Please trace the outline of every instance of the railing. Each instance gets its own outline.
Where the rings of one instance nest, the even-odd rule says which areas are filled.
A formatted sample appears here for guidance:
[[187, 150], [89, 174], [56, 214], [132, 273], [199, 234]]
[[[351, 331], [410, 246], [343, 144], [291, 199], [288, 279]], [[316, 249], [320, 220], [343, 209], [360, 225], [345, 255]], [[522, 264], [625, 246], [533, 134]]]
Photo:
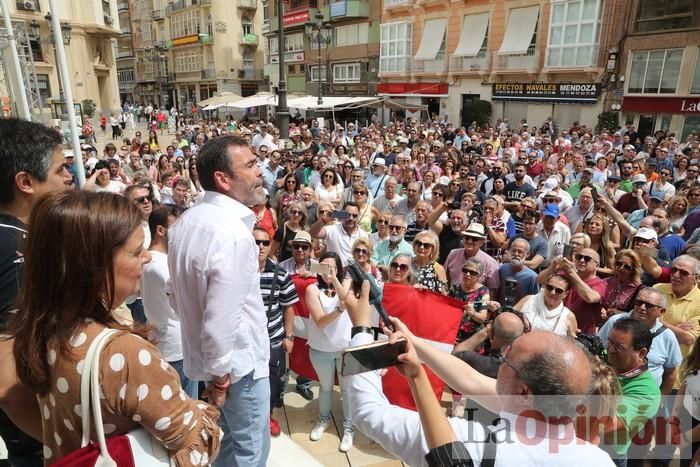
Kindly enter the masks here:
[[153, 12], [153, 20], [157, 21], [165, 19], [165, 14], [164, 9], [154, 9]]
[[187, 7], [189, 5], [186, 5], [184, 0], [176, 0], [168, 5], [166, 9], [168, 15], [172, 14], [174, 12]]
[[404, 57], [380, 57], [380, 73], [408, 73], [411, 69], [412, 57], [408, 56]]
[[123, 28], [120, 31], [122, 35], [130, 35], [131, 33], [131, 29], [127, 27]]
[[135, 81], [130, 81], [126, 82], [119, 82], [118, 85], [120, 91], [129, 91], [133, 89], [135, 85]]
[[207, 70], [202, 70], [201, 73], [201, 79], [215, 79], [216, 77], [216, 71], [211, 69]]
[[127, 58], [131, 58], [134, 56], [132, 51], [130, 50], [118, 50], [116, 56], [117, 59]]
[[161, 84], [167, 84], [169, 80], [169, 76], [167, 75], [158, 75], [160, 76], [156, 76], [156, 81]]
[[239, 37], [239, 44], [244, 45], [258, 46], [258, 35], [254, 33], [242, 33]]
[[536, 69], [538, 64], [539, 54], [535, 46], [528, 47], [527, 53], [520, 55], [499, 55], [497, 51], [493, 53], [493, 66], [494, 70], [506, 71], [515, 70], [529, 70]]
[[451, 58], [450, 71], [455, 73], [462, 72], [481, 72], [487, 70], [489, 66], [489, 55], [486, 49], [481, 49], [477, 55], [469, 57], [470, 56], [459, 56]]
[[240, 69], [238, 76], [240, 80], [255, 81], [262, 81], [264, 78], [264, 71], [255, 69]]
[[448, 62], [444, 54], [439, 55], [435, 57], [437, 58], [430, 60], [414, 60], [413, 72], [441, 73], [447, 72], [447, 66]]
[[238, 5], [240, 8], [251, 9], [257, 9], [258, 5], [258, 1], [256, 0], [238, 0]]
[[128, 2], [119, 2], [118, 5], [118, 11], [120, 12], [125, 11], [129, 11], [129, 6]]
[[415, 0], [384, 0], [384, 7], [386, 8], [390, 8], [400, 6], [408, 6], [413, 5]]
[[586, 52], [582, 52], [583, 47], [575, 46], [569, 47], [547, 48], [546, 53], [545, 68], [589, 68], [598, 66], [599, 58], [599, 52], [598, 47], [593, 47]]
[[204, 44], [208, 44], [213, 43], [214, 38], [213, 34], [206, 34], [202, 33], [204, 34], [199, 34], [199, 39], [200, 43]]

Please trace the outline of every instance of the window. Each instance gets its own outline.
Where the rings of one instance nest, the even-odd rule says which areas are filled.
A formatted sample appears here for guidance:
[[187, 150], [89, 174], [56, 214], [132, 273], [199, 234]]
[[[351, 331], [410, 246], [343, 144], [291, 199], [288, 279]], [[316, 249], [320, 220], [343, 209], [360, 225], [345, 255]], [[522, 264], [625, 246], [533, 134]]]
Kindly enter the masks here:
[[276, 37], [272, 37], [268, 38], [268, 53], [271, 55], [277, 55], [278, 53], [278, 38]]
[[194, 51], [187, 51], [177, 52], [174, 58], [175, 72], [180, 73], [199, 72], [201, 69], [201, 54], [196, 50]]
[[636, 26], [636, 32], [643, 32], [667, 30], [692, 27], [693, 12], [696, 7], [694, 0], [640, 0], [639, 5], [639, 11]]
[[335, 37], [335, 46], [348, 46], [368, 43], [368, 31], [369, 23], [361, 23], [345, 26], [340, 26], [334, 29]]
[[301, 33], [297, 34], [290, 35], [285, 37], [285, 52], [299, 52], [304, 50], [304, 35]]
[[39, 39], [30, 39], [30, 46], [32, 57], [35, 62], [42, 62], [44, 61], [42, 49]]
[[594, 66], [598, 61], [598, 51], [603, 5], [603, 0], [571, 0], [553, 2], [551, 8], [551, 17], [547, 53], [547, 67], [571, 67]]
[[683, 53], [683, 49], [670, 49], [666, 50], [656, 50], [632, 53], [627, 93], [671, 94], [676, 92], [677, 85], [682, 57]]
[[361, 63], [348, 63], [346, 64], [337, 64], [333, 65], [333, 81], [337, 83], [360, 82], [361, 78]]
[[391, 23], [382, 25], [381, 29], [380, 64], [380, 72], [403, 72], [409, 70], [412, 57], [412, 23]]
[[700, 116], [687, 115], [685, 118], [680, 141], [685, 141], [688, 135], [692, 132], [696, 134], [700, 134]]
[[171, 37], [174, 38], [193, 35], [199, 33], [199, 29], [200, 19], [197, 10], [191, 10], [171, 16]]
[[130, 68], [126, 69], [121, 69], [117, 70], [118, 82], [132, 82], [135, 80], [134, 77], [134, 70], [133, 68]]
[[41, 107], [46, 107], [48, 98], [51, 96], [49, 77], [49, 74], [36, 74], [37, 80], [39, 96], [40, 96]]
[[696, 62], [695, 69], [690, 89], [690, 94], [700, 94], [700, 54], [699, 52]]
[[241, 24], [242, 32], [244, 35], [253, 33], [253, 24], [249, 16], [242, 16], [241, 20]]
[[[319, 75], [318, 73], [319, 69], [318, 65], [314, 66], [310, 66], [309, 69], [309, 80], [313, 82], [318, 82], [319, 80]], [[326, 81], [327, 74], [326, 73], [326, 67], [324, 64], [321, 68], [321, 81]]]
[[262, 5], [263, 13], [263, 32], [265, 32], [269, 31], [270, 15], [270, 6], [268, 1], [263, 1]]

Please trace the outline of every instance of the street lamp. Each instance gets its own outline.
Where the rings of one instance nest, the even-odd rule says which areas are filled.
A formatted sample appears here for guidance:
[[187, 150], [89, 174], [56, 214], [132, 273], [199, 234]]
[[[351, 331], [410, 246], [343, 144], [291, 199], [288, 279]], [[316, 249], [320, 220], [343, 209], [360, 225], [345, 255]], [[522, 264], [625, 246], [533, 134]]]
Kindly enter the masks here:
[[317, 45], [318, 57], [318, 73], [319, 77], [318, 90], [318, 105], [323, 104], [322, 91], [321, 45], [327, 46], [331, 44], [333, 37], [333, 25], [329, 22], [323, 22], [324, 16], [322, 13], [318, 12], [315, 16], [316, 23], [308, 21], [305, 24], [305, 32], [311, 44], [316, 43]]
[[285, 142], [289, 139], [289, 110], [287, 104], [287, 94], [285, 73], [284, 46], [284, 32], [283, 9], [283, 0], [277, 0], [277, 7], [278, 29], [277, 35], [278, 39], [278, 65], [279, 73], [277, 93], [278, 98], [277, 117], [277, 127], [280, 132], [280, 139]]
[[[58, 76], [59, 88], [59, 94], [60, 100], [59, 104], [60, 112], [59, 118], [66, 113], [66, 109], [64, 107], [65, 101], [59, 67], [58, 64], [58, 56], [54, 41], [51, 12], [47, 12], [44, 18], [46, 20], [50, 35], [42, 39], [40, 36], [40, 23], [34, 18], [30, 23], [31, 35], [41, 43], [47, 44], [51, 44], [53, 47], [56, 67], [56, 71]], [[68, 23], [64, 22], [61, 25], [61, 33], [64, 45], [70, 45], [72, 28]]]

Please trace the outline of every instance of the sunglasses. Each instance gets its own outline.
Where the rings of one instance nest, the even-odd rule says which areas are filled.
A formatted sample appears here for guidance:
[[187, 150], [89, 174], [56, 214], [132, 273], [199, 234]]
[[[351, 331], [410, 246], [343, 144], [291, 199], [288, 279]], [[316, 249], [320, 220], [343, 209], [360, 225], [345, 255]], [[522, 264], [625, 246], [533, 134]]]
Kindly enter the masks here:
[[333, 175], [326, 175], [322, 178], [327, 179], [335, 179], [335, 176]]
[[297, 210], [290, 210], [290, 215], [302, 216], [304, 214], [301, 211]]
[[355, 248], [352, 252], [356, 255], [369, 255], [369, 251], [366, 249], [359, 248]]
[[270, 245], [270, 240], [258, 240], [256, 239], [255, 241], [256, 245], [261, 246], [259, 245], [266, 246], [266, 247]]
[[463, 274], [473, 277], [477, 277], [481, 274], [477, 271], [468, 269], [469, 268], [463, 268], [462, 271]]
[[296, 186], [297, 182], [294, 180], [289, 180], [285, 183], [290, 184], [295, 184]]
[[588, 263], [591, 261], [595, 261], [597, 264], [597, 260], [596, 262], [593, 257], [587, 255], [577, 254], [575, 256], [575, 260], [578, 262], [582, 260], [586, 263]]
[[134, 199], [134, 202], [138, 204], [142, 204], [146, 202], [147, 200], [150, 204], [151, 200], [150, 196], [141, 196]]
[[433, 192], [432, 195], [434, 197], [442, 197], [444, 196], [443, 193], [437, 192]]
[[298, 243], [292, 243], [292, 249], [294, 250], [298, 250], [307, 251], [310, 249], [310, 245], [306, 244]]
[[653, 309], [660, 308], [660, 305], [650, 303], [638, 298], [634, 301], [635, 308], [636, 307], [648, 309]]
[[322, 215], [333, 212], [330, 210], [322, 210], [318, 212]]
[[353, 194], [356, 195], [366, 195], [367, 193], [363, 191], [353, 191]]
[[387, 220], [377, 220], [377, 225], [388, 225], [389, 223], [389, 221]]
[[395, 230], [399, 231], [403, 229], [404, 227], [400, 225], [389, 225], [389, 230]]
[[546, 284], [545, 287], [548, 292], [553, 293], [557, 295], [560, 295], [567, 291], [566, 290], [552, 285], [550, 284]]
[[691, 275], [695, 275], [691, 273], [691, 272], [680, 269], [676, 267], [672, 267], [671, 270], [670, 269], [672, 275], [674, 274], [678, 274], [682, 277], [685, 278]]
[[433, 244], [431, 243], [426, 243], [416, 240], [414, 242], [414, 246], [424, 249], [429, 249], [433, 248]]
[[631, 265], [624, 263], [620, 261], [617, 261], [615, 264], [617, 268], [621, 268], [631, 272], [633, 269], [633, 267]]
[[405, 264], [400, 264], [396, 262], [391, 262], [390, 264], [390, 268], [393, 269], [397, 269], [401, 272], [407, 272], [409, 269], [409, 265]]

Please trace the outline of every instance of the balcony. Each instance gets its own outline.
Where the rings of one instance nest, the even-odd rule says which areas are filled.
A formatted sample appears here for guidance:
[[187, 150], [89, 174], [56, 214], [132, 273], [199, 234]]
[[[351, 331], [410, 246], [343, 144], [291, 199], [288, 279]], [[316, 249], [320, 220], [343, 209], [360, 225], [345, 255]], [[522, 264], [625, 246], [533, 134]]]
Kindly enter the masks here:
[[384, 8], [387, 9], [407, 7], [412, 7], [415, 2], [415, 0], [384, 0]]
[[412, 71], [415, 73], [429, 73], [442, 74], [447, 72], [447, 66], [448, 62], [444, 54], [438, 54], [435, 59], [429, 60], [415, 60], [414, 65]]
[[403, 74], [408, 74], [411, 70], [411, 64], [414, 59], [410, 56], [406, 56], [402, 57], [380, 57], [380, 74], [382, 75]]
[[120, 31], [122, 36], [126, 36], [131, 35], [131, 29], [128, 27], [122, 27]]
[[243, 45], [248, 46], [257, 47], [259, 39], [258, 40], [258, 35], [253, 33], [242, 33], [239, 37], [239, 45]]
[[186, 4], [184, 0], [175, 0], [166, 7], [166, 14], [169, 15], [177, 11], [188, 7], [189, 5]]
[[214, 41], [214, 35], [212, 34], [204, 33], [200, 33], [198, 37], [199, 37], [199, 42], [203, 44], [212, 44]]
[[156, 80], [160, 85], [167, 84], [169, 81], [169, 77], [166, 73], [165, 75], [160, 75], [156, 76]]
[[539, 54], [535, 46], [530, 46], [524, 55], [499, 55], [497, 51], [493, 53], [493, 70], [502, 72], [515, 71], [532, 71], [536, 70], [538, 66]]
[[119, 49], [121, 50], [117, 50], [116, 57], [116, 59], [120, 59], [131, 58], [135, 57], [131, 49], [126, 50], [123, 50]]
[[166, 49], [168, 48], [167, 41], [161, 40], [159, 41], [153, 41], [153, 47], [157, 49]]
[[156, 21], [164, 20], [165, 18], [165, 13], [164, 9], [160, 8], [162, 9], [154, 9], [153, 12], [153, 20]]
[[209, 80], [216, 79], [216, 71], [212, 69], [207, 69], [209, 70], [202, 70], [201, 73], [201, 79], [205, 80]]
[[343, 0], [341, 1], [334, 1], [330, 2], [330, 7], [324, 7], [323, 10], [324, 14], [332, 19], [339, 18], [369, 18], [370, 12], [370, 2], [362, 0]]
[[128, 2], [119, 2], [118, 5], [118, 12], [124, 12], [122, 11], [128, 12], [129, 10], [129, 6]]
[[465, 56], [452, 57], [450, 63], [450, 73], [465, 73], [476, 72], [483, 73], [488, 71], [489, 63], [489, 55], [486, 49], [481, 49], [477, 55], [471, 57]]
[[545, 66], [547, 72], [557, 72], [561, 70], [578, 70], [585, 69], [590, 71], [599, 68], [599, 51], [597, 46], [567, 46], [565, 47], [553, 47], [547, 48]]
[[258, 1], [256, 0], [237, 0], [237, 5], [239, 8], [252, 10], [256, 10], [258, 6]]
[[118, 84], [119, 90], [121, 92], [132, 92], [135, 85], [135, 82], [133, 81], [121, 82], [121, 80]]
[[244, 81], [264, 81], [264, 71], [256, 69], [238, 69], [238, 76], [239, 80]]

